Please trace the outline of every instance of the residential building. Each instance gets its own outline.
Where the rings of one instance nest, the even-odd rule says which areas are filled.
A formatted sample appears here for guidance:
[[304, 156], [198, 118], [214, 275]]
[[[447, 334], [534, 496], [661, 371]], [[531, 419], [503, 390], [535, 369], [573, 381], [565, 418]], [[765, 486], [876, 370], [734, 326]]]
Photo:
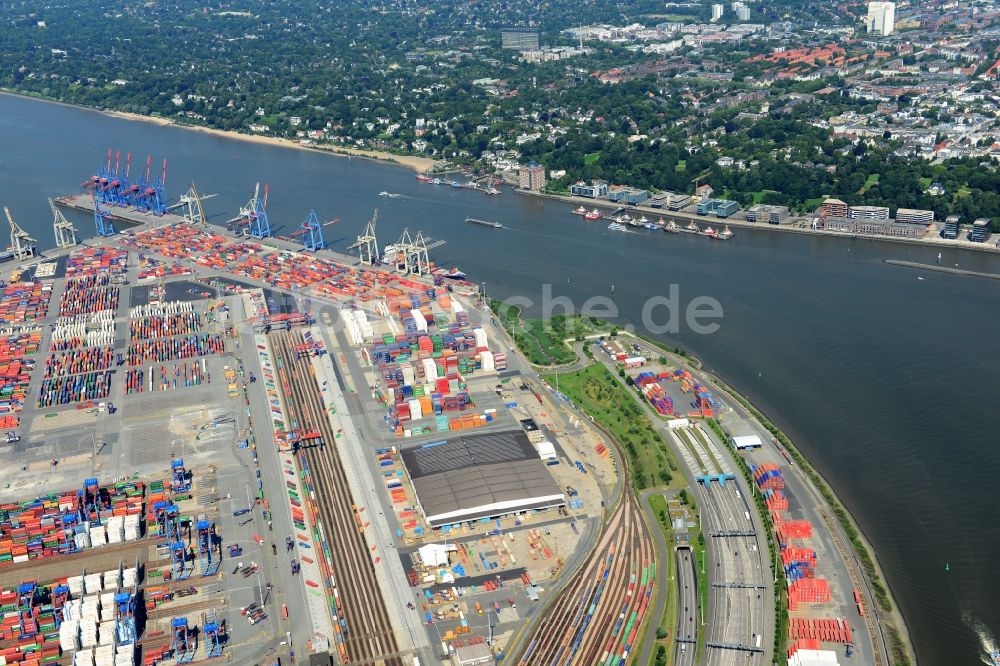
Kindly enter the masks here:
[[788, 207], [772, 205], [757, 204], [748, 209], [747, 214], [747, 220], [750, 222], [763, 222], [776, 225], [781, 224], [790, 214]]
[[505, 28], [501, 30], [501, 44], [502, 48], [520, 51], [538, 51], [540, 48], [540, 32], [536, 29], [510, 28]]
[[848, 210], [848, 219], [872, 219], [889, 220], [889, 208], [876, 206], [850, 206]]
[[893, 32], [895, 20], [895, 2], [874, 1], [868, 3], [867, 26], [867, 32], [884, 36], [890, 35]]
[[984, 243], [990, 239], [992, 222], [990, 218], [978, 218], [973, 222], [972, 229], [968, 235], [968, 240], [972, 242]]
[[712, 21], [717, 21], [721, 19], [724, 14], [724, 5], [720, 4], [713, 4], [711, 10]]
[[572, 195], [593, 198], [601, 198], [608, 196], [608, 186], [606, 182], [600, 181], [593, 181], [590, 185], [580, 181], [570, 186], [570, 191]]
[[750, 20], [750, 9], [748, 5], [743, 2], [736, 2], [733, 6], [734, 11], [738, 20], [744, 22]]
[[926, 226], [917, 224], [903, 224], [886, 219], [853, 219], [845, 217], [827, 217], [823, 223], [823, 228], [830, 231], [835, 231], [861, 235], [873, 235], [908, 238], [922, 238], [927, 230]]
[[960, 217], [956, 215], [950, 215], [946, 217], [944, 225], [941, 232], [941, 237], [947, 239], [954, 239], [958, 238], [960, 231]]
[[519, 188], [532, 191], [541, 191], [545, 185], [545, 168], [533, 160], [519, 169]]
[[847, 204], [840, 199], [827, 198], [821, 205], [819, 209], [819, 215], [826, 217], [840, 217], [847, 218], [849, 208]]
[[929, 225], [934, 221], [934, 215], [933, 211], [927, 210], [916, 209], [898, 208], [896, 214], [896, 221], [902, 223], [920, 224]]

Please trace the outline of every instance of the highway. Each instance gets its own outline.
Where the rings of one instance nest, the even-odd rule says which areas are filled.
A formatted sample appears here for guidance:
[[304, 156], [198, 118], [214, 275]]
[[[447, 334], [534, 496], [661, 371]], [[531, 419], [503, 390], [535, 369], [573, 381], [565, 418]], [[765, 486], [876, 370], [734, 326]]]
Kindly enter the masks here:
[[699, 606], [697, 567], [692, 550], [687, 545], [677, 549], [676, 563], [678, 604], [674, 662], [675, 666], [694, 666], [696, 662], [698, 632], [701, 610]]
[[[766, 663], [773, 648], [774, 617], [773, 580], [759, 554], [769, 552], [757, 509], [742, 500], [749, 495], [742, 474], [733, 474], [736, 466], [728, 447], [717, 441], [712, 433], [696, 424], [687, 428], [672, 430], [664, 427], [667, 437], [685, 470], [687, 478], [693, 480], [706, 475], [726, 475], [725, 491], [718, 480], [695, 484], [694, 493], [701, 511], [702, 528], [706, 543], [706, 573], [709, 585], [708, 606], [697, 629], [704, 634], [706, 663], [712, 666]], [[628, 392], [655, 424], [664, 420], [634, 391]], [[594, 355], [617, 377], [614, 359], [599, 351]], [[641, 352], [654, 359], [662, 353], [637, 340]], [[745, 536], [721, 536], [732, 531]], [[756, 637], [760, 637], [760, 647], [758, 652]], [[736, 584], [756, 587], [732, 587]]]

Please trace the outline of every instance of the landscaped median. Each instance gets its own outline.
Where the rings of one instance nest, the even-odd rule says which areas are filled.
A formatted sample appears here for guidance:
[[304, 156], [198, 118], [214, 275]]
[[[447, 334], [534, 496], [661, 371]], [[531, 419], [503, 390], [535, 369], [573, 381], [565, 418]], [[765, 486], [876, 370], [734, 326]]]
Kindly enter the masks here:
[[525, 355], [532, 364], [543, 366], [563, 365], [571, 363], [577, 358], [573, 350], [566, 340], [575, 339], [582, 339], [586, 336], [613, 330], [613, 326], [604, 320], [576, 315], [557, 315], [548, 320], [534, 319], [521, 319], [521, 308], [491, 298], [490, 307], [501, 326], [512, 338], [521, 352]]

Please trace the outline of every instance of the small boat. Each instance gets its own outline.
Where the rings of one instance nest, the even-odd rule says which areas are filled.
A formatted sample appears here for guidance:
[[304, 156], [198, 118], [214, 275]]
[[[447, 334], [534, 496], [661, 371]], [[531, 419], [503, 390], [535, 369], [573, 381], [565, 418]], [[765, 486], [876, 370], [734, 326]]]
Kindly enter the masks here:
[[443, 181], [439, 178], [435, 178], [429, 182], [435, 185], [439, 185], [443, 183]]
[[666, 223], [662, 217], [660, 217], [656, 223], [657, 227], [661, 228], [661, 229], [665, 227]]
[[385, 191], [379, 192], [379, 196], [382, 196], [392, 198], [396, 198], [400, 196], [400, 194], [396, 193], [392, 193]]
[[500, 190], [494, 187], [491, 186], [485, 190], [484, 191], [485, 194], [493, 196], [494, 195], [500, 194]]
[[608, 230], [617, 231], [628, 231], [627, 227], [617, 222], [613, 222], [608, 225]]
[[572, 214], [577, 215], [583, 216], [587, 215], [588, 211], [587, 210], [584, 206], [581, 206], [577, 208], [572, 210]]
[[705, 229], [700, 232], [701, 235], [703, 235], [714, 238], [718, 238], [719, 234], [716, 230], [712, 229], [710, 226], [706, 226]]
[[644, 226], [648, 223], [648, 219], [643, 215], [638, 219], [638, 224]]
[[721, 240], [727, 240], [733, 237], [734, 234], [727, 225], [722, 231], [718, 233], [717, 238]]
[[467, 277], [465, 272], [461, 271], [456, 267], [453, 267], [449, 272], [444, 273], [443, 277], [450, 279], [457, 280], [463, 280]]
[[656, 224], [649, 222], [647, 222], [641, 226], [649, 230], [658, 230], [658, 228]]
[[585, 219], [591, 221], [600, 219], [602, 216], [601, 212], [596, 208], [587, 213], [585, 213], [584, 216]]
[[664, 231], [671, 233], [678, 233], [682, 231], [681, 227], [674, 221], [672, 220], [664, 226]]
[[448, 183], [451, 187], [455, 188], [459, 188], [463, 187], [463, 185], [457, 181], [452, 180]]
[[503, 227], [502, 223], [488, 221], [474, 218], [466, 218], [465, 222], [478, 225], [485, 226], [497, 229], [502, 229]]

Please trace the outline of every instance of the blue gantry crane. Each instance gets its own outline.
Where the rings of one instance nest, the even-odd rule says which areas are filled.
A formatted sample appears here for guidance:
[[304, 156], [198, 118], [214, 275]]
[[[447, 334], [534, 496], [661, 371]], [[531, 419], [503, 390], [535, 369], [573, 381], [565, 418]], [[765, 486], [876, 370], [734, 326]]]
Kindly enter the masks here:
[[171, 565], [172, 579], [177, 580], [184, 580], [189, 578], [190, 573], [187, 568], [186, 563], [187, 550], [182, 542], [177, 541], [171, 544]]
[[238, 216], [226, 222], [228, 228], [235, 232], [248, 235], [257, 239], [273, 236], [266, 209], [269, 187], [265, 183], [263, 197], [260, 196], [260, 183], [256, 184], [254, 195], [245, 206], [241, 207]]
[[164, 158], [161, 175], [156, 181], [151, 180], [151, 157], [147, 157], [146, 171], [137, 183], [131, 188], [133, 193], [133, 201], [135, 209], [144, 212], [149, 212], [155, 215], [163, 215], [167, 210], [167, 204], [165, 188], [167, 162]]
[[171, 461], [172, 479], [172, 489], [174, 493], [190, 491], [190, 481], [187, 474], [187, 471], [184, 465], [183, 459], [178, 458]]
[[101, 523], [99, 511], [101, 507], [100, 488], [96, 477], [92, 477], [84, 480], [82, 489], [78, 492], [79, 520], [82, 522], [90, 521], [90, 525], [100, 525]]
[[221, 656], [223, 650], [222, 645], [220, 625], [215, 621], [210, 621], [205, 623], [204, 627], [206, 658], [210, 659]]
[[198, 534], [198, 551], [202, 575], [207, 576], [215, 574], [218, 570], [220, 565], [220, 557], [216, 556], [214, 549], [214, 525], [207, 520], [202, 519], [196, 523], [196, 527]]
[[134, 643], [137, 637], [135, 617], [136, 603], [136, 589], [133, 585], [130, 589], [117, 593], [114, 598], [116, 607], [115, 616], [115, 628], [118, 645]]
[[305, 250], [314, 251], [325, 248], [325, 240], [323, 234], [323, 227], [339, 222], [341, 218], [336, 218], [321, 223], [315, 209], [312, 209], [303, 224], [296, 231], [292, 232], [291, 236], [302, 236], [303, 245]]
[[65, 614], [66, 605], [69, 599], [70, 593], [68, 586], [64, 585], [59, 585], [53, 588], [51, 596], [51, 603], [53, 607], [53, 612], [57, 628], [66, 619]]
[[22, 640], [32, 638], [37, 635], [38, 631], [37, 623], [35, 619], [34, 610], [38, 597], [39, 589], [34, 582], [27, 582], [21, 584], [17, 589], [18, 598], [17, 603], [17, 614], [19, 622], [19, 634], [18, 638]]
[[94, 202], [94, 218], [96, 234], [102, 237], [113, 236], [116, 232], [114, 225], [111, 219], [111, 212], [103, 206], [95, 194], [93, 198]]
[[188, 627], [188, 622], [186, 618], [174, 618], [171, 622], [172, 635], [171, 640], [171, 648], [176, 664], [188, 663], [193, 660], [197, 646], [194, 639]]

